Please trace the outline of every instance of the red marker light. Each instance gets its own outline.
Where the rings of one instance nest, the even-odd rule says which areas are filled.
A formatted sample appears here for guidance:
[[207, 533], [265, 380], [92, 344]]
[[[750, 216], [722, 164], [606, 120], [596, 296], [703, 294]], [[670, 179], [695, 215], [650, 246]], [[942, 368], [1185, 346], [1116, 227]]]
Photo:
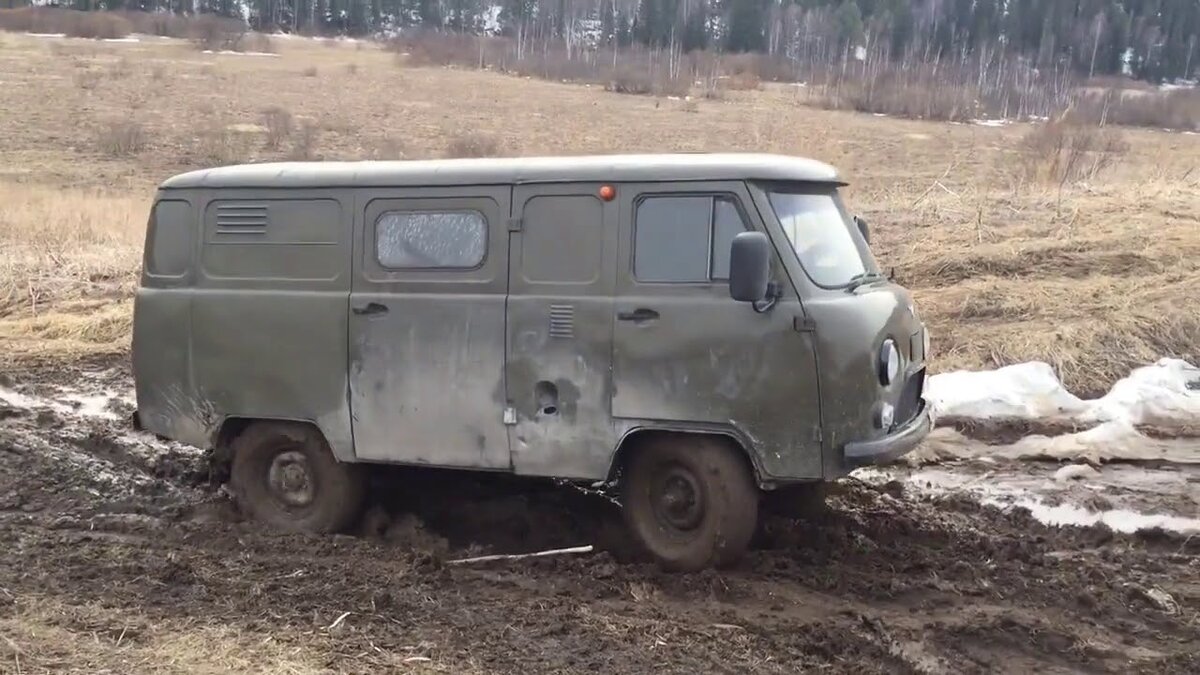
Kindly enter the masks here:
[[599, 188], [599, 195], [602, 200], [607, 201], [614, 200], [616, 192], [614, 187], [610, 185], [605, 185]]

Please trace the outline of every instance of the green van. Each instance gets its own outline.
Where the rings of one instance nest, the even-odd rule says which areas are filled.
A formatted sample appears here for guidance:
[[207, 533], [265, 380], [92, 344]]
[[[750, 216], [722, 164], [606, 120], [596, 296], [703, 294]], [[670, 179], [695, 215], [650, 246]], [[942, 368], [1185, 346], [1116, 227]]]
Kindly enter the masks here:
[[199, 170], [169, 178], [158, 190], [150, 219], [134, 320], [133, 357], [139, 426], [161, 436], [218, 451], [231, 458], [231, 488], [245, 512], [274, 526], [322, 533], [353, 525], [363, 506], [368, 464], [414, 465], [556, 478], [616, 489], [634, 539], [666, 569], [691, 570], [734, 563], [747, 548], [766, 497], [800, 500], [855, 467], [896, 458], [918, 445], [931, 426], [923, 395], [929, 336], [908, 293], [883, 275], [870, 253], [866, 223], [848, 214], [837, 190], [844, 185], [833, 168], [809, 159], [753, 154], [687, 154], [390, 162], [256, 164]]

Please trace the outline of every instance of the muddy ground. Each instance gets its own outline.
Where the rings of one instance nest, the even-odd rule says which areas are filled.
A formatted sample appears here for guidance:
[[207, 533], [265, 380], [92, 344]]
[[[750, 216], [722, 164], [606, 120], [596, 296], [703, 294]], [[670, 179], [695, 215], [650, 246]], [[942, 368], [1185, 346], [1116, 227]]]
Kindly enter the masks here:
[[[162, 443], [129, 430], [128, 375], [110, 364], [102, 372], [10, 373], [0, 397], [0, 672], [217, 672], [366, 672], [422, 670], [457, 672], [1097, 672], [1200, 673], [1200, 537], [1160, 530], [1123, 534], [1103, 526], [1053, 528], [1041, 524], [1026, 509], [986, 506], [964, 490], [921, 491], [913, 480], [845, 480], [824, 516], [806, 521], [770, 520], [752, 554], [735, 570], [671, 576], [603, 550], [585, 555], [455, 565], [463, 556], [617, 541], [601, 532], [610, 514], [607, 501], [569, 489], [540, 485], [519, 492], [505, 482], [471, 483], [393, 472], [374, 485], [374, 508], [357, 536], [312, 537], [276, 534], [239, 519], [202, 452]], [[1197, 475], [1183, 471], [1161, 509], [1195, 518]], [[1152, 509], [1154, 497], [1137, 490], [1136, 504]], [[1034, 479], [1056, 467], [1031, 466]]]

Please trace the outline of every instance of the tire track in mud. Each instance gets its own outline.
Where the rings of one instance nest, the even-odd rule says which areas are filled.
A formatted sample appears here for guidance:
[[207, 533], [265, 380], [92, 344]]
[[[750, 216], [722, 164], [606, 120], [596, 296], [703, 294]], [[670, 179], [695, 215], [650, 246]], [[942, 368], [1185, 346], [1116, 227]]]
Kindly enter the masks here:
[[[307, 537], [269, 532], [241, 520], [212, 478], [205, 454], [133, 434], [117, 419], [65, 411], [0, 407], [0, 618], [17, 627], [37, 606], [87, 607], [116, 635], [130, 616], [144, 617], [148, 642], [156, 625], [228, 628], [273, 644], [314, 651], [329, 670], [360, 672], [427, 666], [458, 672], [551, 672], [604, 670], [626, 672], [792, 672], [818, 669], [839, 672], [1200, 672], [1200, 540], [1162, 531], [1123, 535], [1102, 526], [1057, 529], [1041, 525], [1022, 509], [999, 510], [958, 495], [934, 498], [909, 492], [899, 483], [843, 482], [823, 516], [809, 521], [773, 519], [765, 524], [758, 547], [735, 570], [671, 576], [643, 563], [620, 564], [611, 553], [448, 567], [444, 561], [460, 555], [587, 543], [596, 538], [603, 510], [574, 491], [447, 478], [383, 481], [376, 488], [376, 520], [368, 536]], [[71, 663], [71, 654], [42, 655], [27, 645], [22, 660], [26, 672]], [[99, 630], [65, 621], [67, 631]]]

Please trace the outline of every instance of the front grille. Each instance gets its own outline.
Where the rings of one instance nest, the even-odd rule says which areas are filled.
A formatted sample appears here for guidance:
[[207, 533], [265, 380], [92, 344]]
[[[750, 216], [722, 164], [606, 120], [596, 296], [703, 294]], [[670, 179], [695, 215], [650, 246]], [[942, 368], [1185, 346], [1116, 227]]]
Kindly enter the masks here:
[[895, 422], [897, 426], [901, 426], [912, 420], [919, 411], [925, 378], [925, 368], [921, 368], [911, 374], [905, 382], [896, 406]]

